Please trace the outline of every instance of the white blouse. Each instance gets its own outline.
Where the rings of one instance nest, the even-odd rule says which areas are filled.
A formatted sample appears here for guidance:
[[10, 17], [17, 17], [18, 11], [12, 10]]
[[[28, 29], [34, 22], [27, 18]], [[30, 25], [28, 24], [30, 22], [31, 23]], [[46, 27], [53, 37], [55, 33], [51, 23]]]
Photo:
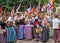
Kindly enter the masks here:
[[53, 29], [59, 29], [59, 25], [60, 21], [58, 18], [54, 18], [56, 19], [53, 19], [52, 24], [53, 22]]
[[8, 19], [9, 23], [11, 21], [13, 21], [12, 17], [9, 17]]

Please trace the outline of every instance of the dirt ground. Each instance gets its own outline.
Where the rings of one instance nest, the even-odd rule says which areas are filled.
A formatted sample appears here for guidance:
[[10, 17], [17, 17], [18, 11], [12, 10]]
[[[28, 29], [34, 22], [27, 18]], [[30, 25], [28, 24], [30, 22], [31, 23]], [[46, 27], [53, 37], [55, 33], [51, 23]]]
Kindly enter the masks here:
[[[31, 40], [16, 40], [18, 41], [13, 43], [44, 43], [40, 41], [36, 41], [33, 39]], [[45, 43], [54, 43], [53, 39], [49, 39], [48, 42]]]

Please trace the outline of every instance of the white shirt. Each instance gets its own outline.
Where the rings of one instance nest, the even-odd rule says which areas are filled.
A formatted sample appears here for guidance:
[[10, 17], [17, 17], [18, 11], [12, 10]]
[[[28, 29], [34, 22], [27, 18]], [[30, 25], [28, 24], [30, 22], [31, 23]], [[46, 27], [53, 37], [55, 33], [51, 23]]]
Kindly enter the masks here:
[[53, 19], [52, 24], [53, 22], [53, 29], [59, 29], [59, 25], [60, 21], [58, 18], [54, 18], [56, 19]]
[[31, 12], [31, 8], [29, 8], [26, 10], [30, 13]]
[[8, 19], [9, 23], [11, 21], [13, 21], [12, 17], [9, 17]]

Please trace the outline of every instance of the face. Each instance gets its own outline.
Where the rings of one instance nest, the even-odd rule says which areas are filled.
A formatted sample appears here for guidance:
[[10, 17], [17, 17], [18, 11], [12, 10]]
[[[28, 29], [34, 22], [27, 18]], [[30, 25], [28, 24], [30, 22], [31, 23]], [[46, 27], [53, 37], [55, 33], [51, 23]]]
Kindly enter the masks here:
[[6, 21], [6, 17], [4, 15], [2, 18], [3, 23], [4, 22]]
[[8, 22], [7, 20], [7, 26], [11, 25], [10, 24], [9, 20]]
[[13, 25], [13, 22], [10, 22], [10, 25]]

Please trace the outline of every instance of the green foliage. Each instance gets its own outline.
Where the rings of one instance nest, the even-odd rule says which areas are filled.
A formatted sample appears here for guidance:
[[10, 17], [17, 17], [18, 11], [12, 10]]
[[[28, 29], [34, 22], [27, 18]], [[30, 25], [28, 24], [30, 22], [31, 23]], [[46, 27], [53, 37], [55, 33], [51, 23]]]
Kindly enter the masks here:
[[[0, 0], [0, 5], [2, 5], [4, 11], [4, 9], [7, 9], [8, 11], [12, 10], [10, 9], [15, 6], [15, 10], [20, 3], [22, 4], [21, 9], [21, 11], [23, 11], [28, 7], [31, 5], [32, 6], [36, 6], [38, 3], [39, 1], [42, 6], [45, 2], [47, 4], [49, 0]], [[59, 0], [55, 0], [54, 5], [55, 8], [58, 4], [57, 5], [58, 1]]]
[[56, 10], [56, 7], [58, 7], [58, 1], [56, 0], [55, 1], [53, 4], [53, 12], [57, 11]]
[[41, 0], [41, 5], [49, 3], [48, 2], [48, 0]]
[[0, 3], [1, 6], [2, 4], [3, 10], [6, 9], [9, 11], [11, 10], [11, 8], [15, 6], [15, 8], [21, 3], [22, 4], [21, 9], [23, 10], [29, 6], [31, 5], [34, 6], [32, 5], [36, 6], [38, 2], [39, 1], [33, 0], [1, 0]]

